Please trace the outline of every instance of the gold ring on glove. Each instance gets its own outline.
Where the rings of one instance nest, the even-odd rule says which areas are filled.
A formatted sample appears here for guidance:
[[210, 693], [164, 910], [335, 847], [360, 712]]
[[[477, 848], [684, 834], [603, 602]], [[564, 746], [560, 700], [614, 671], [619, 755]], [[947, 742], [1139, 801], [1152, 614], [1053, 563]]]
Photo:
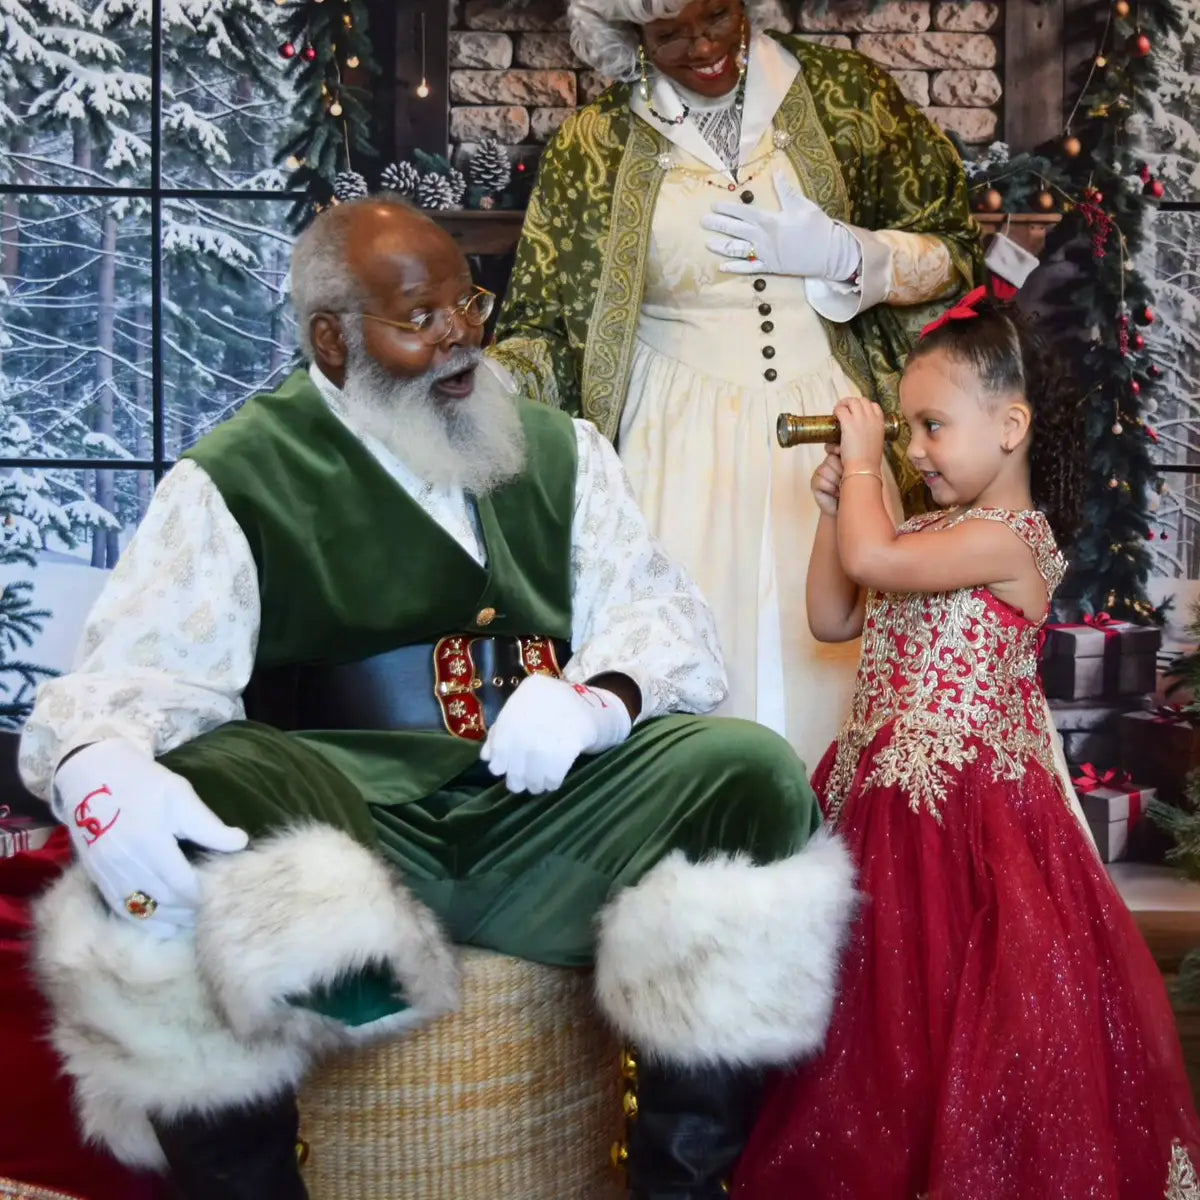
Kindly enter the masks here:
[[138, 919], [146, 919], [152, 916], [158, 907], [157, 901], [144, 892], [139, 890], [131, 893], [124, 901], [126, 911], [132, 916]]
[[747, 260], [751, 262], [757, 261], [757, 255], [753, 244], [748, 244]]

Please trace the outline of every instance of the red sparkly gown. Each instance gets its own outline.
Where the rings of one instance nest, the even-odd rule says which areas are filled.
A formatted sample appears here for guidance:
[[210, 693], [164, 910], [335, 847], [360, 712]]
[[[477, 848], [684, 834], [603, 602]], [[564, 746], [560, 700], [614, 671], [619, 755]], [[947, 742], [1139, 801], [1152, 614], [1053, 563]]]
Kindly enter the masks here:
[[[862, 909], [843, 963], [840, 991], [822, 1057], [775, 1078], [735, 1178], [733, 1197], [745, 1200], [1200, 1200], [1200, 1130], [1164, 985], [1148, 949], [1066, 801], [1054, 764], [1037, 673], [1037, 625], [981, 587], [943, 594], [870, 595], [852, 714], [812, 780], [826, 812], [859, 864]], [[1043, 515], [976, 509], [956, 519], [1001, 520], [1029, 546], [1051, 593], [1065, 567]], [[943, 514], [908, 521], [901, 532], [914, 532]]]

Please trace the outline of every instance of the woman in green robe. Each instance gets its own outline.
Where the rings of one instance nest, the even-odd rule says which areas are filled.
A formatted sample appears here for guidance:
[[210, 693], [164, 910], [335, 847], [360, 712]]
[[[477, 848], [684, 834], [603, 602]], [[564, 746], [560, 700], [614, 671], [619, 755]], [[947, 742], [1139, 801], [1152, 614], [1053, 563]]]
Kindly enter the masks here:
[[[721, 713], [757, 720], [785, 734], [806, 760], [816, 762], [848, 709], [858, 648], [815, 643], [804, 615], [805, 568], [818, 512], [808, 484], [821, 447], [779, 448], [773, 435], [779, 413], [829, 414], [841, 394], [864, 393], [894, 412], [899, 371], [920, 327], [974, 281], [980, 265], [977, 227], [970, 216], [962, 164], [947, 138], [904, 99], [890, 76], [859, 54], [758, 30], [762, 4], [748, 0], [571, 0], [568, 10], [575, 53], [616, 84], [564, 124], [543, 157], [500, 321], [496, 354], [544, 400], [590, 419], [617, 445], [639, 501], [666, 550], [690, 569], [714, 608], [732, 686]], [[902, 492], [916, 500], [920, 484], [900, 454], [891, 463]]]

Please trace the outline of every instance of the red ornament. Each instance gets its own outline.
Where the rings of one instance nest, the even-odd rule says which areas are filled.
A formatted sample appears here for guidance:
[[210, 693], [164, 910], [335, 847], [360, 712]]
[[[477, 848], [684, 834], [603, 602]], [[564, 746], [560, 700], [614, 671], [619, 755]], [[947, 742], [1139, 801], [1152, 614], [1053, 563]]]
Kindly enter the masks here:
[[1152, 541], [1155, 539], [1155, 533], [1151, 530], [1147, 530], [1145, 535], [1146, 539]]
[[1135, 396], [1139, 395], [1141, 391], [1141, 385], [1136, 379], [1131, 381], [1130, 386], [1131, 393]]
[[1168, 532], [1164, 530], [1159, 535], [1161, 540], [1168, 540]]
[[302, 55], [305, 60], [311, 62], [317, 58], [317, 50], [312, 46], [310, 45], [303, 48]]
[[1142, 163], [1139, 168], [1139, 175], [1143, 182], [1144, 183], [1149, 183], [1152, 177], [1148, 164]]
[[1130, 54], [1136, 57], [1145, 57], [1149, 55], [1152, 48], [1152, 44], [1150, 39], [1146, 34], [1142, 33], [1130, 38], [1128, 45], [1128, 49]]
[[1146, 184], [1144, 189], [1144, 193], [1160, 200], [1165, 195], [1165, 187], [1161, 180], [1153, 179]]
[[519, 173], [523, 173], [527, 170], [525, 162], [518, 162], [516, 165], [516, 169]]
[[280, 55], [286, 59], [290, 59], [294, 57], [296, 53], [296, 47], [292, 42], [288, 41], [283, 44], [279, 50]]
[[1135, 333], [1132, 340], [1134, 348], [1140, 351], [1144, 349], [1146, 344], [1144, 336], [1139, 333]]
[[1151, 377], [1156, 379], [1160, 377], [1162, 373], [1160, 368], [1156, 365], [1151, 365], [1148, 370], [1148, 372]]
[[1155, 315], [1152, 309], [1148, 305], [1143, 311], [1141, 320], [1143, 324], [1148, 325], [1153, 323], [1155, 319]]

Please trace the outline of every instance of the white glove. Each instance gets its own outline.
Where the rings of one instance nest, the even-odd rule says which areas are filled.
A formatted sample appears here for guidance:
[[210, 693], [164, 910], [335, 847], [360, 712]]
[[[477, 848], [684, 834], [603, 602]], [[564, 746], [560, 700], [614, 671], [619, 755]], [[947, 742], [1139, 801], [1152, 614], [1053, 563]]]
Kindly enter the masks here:
[[510, 791], [536, 794], [557, 789], [579, 755], [598, 753], [623, 742], [631, 732], [631, 718], [623, 701], [612, 692], [544, 675], [533, 675], [523, 680], [502, 708], [488, 735], [479, 755], [494, 776], [504, 776]]
[[861, 250], [857, 240], [845, 225], [830, 218], [791, 183], [787, 176], [776, 171], [774, 178], [781, 209], [778, 213], [722, 202], [714, 204], [714, 214], [702, 217], [701, 226], [725, 236], [709, 239], [708, 248], [731, 259], [721, 265], [721, 272], [740, 274], [779, 274], [817, 278], [837, 282], [848, 282], [861, 265]]
[[106, 739], [81, 749], [60, 766], [55, 776], [52, 809], [69, 831], [79, 859], [114, 912], [164, 938], [194, 923], [200, 888], [195, 869], [182, 852], [176, 839], [185, 839], [205, 849], [230, 852], [244, 849], [249, 839], [243, 830], [223, 824], [200, 800], [190, 784], [131, 743], [120, 739]]

